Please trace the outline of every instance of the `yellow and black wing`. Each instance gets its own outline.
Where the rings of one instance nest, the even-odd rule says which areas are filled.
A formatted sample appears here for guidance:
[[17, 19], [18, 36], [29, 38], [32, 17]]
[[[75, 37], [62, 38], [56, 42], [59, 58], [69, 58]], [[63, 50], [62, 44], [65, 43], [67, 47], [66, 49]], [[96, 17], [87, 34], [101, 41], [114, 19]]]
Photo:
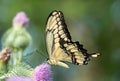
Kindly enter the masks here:
[[[46, 27], [46, 41], [47, 51], [49, 55], [49, 60], [55, 59], [54, 60], [56, 61], [63, 62], [65, 61], [70, 62], [77, 65], [86, 64], [87, 64], [90, 59], [90, 57], [97, 57], [99, 54], [98, 53], [88, 54], [86, 49], [83, 48], [83, 45], [79, 44], [79, 42], [73, 42], [71, 38], [70, 34], [67, 28], [67, 26], [65, 22], [63, 13], [60, 11], [54, 11], [49, 15]], [[50, 64], [54, 64], [56, 63], [52, 63]], [[58, 65], [60, 65], [59, 63]]]

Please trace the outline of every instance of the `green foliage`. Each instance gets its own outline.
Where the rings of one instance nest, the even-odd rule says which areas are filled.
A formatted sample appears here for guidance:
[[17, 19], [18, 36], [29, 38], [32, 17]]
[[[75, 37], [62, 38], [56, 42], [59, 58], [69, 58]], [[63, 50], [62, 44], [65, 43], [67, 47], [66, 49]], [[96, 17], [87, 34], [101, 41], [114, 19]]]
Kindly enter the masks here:
[[23, 76], [32, 77], [33, 71], [33, 70], [29, 65], [23, 64], [18, 64], [20, 65], [16, 65], [9, 67], [9, 69], [8, 73], [4, 74], [3, 73], [1, 77], [0, 75], [0, 80], [3, 79], [8, 78], [6, 77], [19, 76]]

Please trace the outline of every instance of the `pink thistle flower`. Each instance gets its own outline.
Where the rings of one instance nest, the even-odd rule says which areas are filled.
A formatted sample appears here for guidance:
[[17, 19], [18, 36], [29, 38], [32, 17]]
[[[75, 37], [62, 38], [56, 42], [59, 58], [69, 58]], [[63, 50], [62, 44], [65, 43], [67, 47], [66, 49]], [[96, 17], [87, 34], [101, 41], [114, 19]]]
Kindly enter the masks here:
[[33, 81], [33, 79], [29, 77], [21, 76], [13, 76], [15, 77], [10, 77], [5, 80], [7, 81]]
[[53, 81], [52, 76], [51, 66], [47, 63], [44, 63], [40, 65], [35, 68], [34, 73], [34, 77], [35, 81]]
[[25, 27], [27, 27], [29, 23], [29, 19], [28, 18], [24, 12], [21, 12], [17, 13], [18, 14], [14, 17], [13, 22], [13, 26], [16, 26], [14, 25], [19, 24]]

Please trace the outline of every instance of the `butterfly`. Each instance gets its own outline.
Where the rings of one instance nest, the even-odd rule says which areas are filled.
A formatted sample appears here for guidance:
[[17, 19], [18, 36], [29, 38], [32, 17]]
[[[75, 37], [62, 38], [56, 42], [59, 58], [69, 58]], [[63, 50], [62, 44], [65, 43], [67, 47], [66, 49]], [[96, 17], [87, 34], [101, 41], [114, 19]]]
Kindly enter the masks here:
[[46, 36], [46, 44], [47, 50], [49, 57], [47, 61], [49, 64], [62, 66], [66, 68], [70, 68], [69, 67], [65, 62], [69, 62], [74, 64], [77, 65], [84, 65], [88, 64], [88, 60], [89, 61], [91, 57], [96, 57], [101, 54], [97, 53], [93, 53], [91, 54], [87, 53], [87, 50], [83, 48], [83, 45], [78, 42], [79, 41], [73, 42], [72, 40], [66, 24], [65, 22], [63, 13], [61, 11], [57, 11], [55, 10], [51, 12], [47, 20], [46, 28], [45, 32]]

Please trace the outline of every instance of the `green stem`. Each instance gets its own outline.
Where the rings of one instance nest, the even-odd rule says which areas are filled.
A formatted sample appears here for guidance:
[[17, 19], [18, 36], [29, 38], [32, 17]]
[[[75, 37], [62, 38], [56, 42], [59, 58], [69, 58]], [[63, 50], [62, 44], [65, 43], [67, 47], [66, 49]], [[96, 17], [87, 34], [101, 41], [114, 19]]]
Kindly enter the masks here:
[[18, 63], [21, 63], [23, 59], [23, 50], [21, 49], [19, 49], [20, 55], [19, 54], [19, 59]]
[[[0, 61], [0, 76], [1, 76], [6, 73], [7, 73], [7, 62], [4, 62]], [[5, 79], [0, 79], [0, 81], [5, 81]]]
[[18, 58], [17, 49], [14, 49], [13, 52], [13, 64], [16, 65], [17, 63]]

